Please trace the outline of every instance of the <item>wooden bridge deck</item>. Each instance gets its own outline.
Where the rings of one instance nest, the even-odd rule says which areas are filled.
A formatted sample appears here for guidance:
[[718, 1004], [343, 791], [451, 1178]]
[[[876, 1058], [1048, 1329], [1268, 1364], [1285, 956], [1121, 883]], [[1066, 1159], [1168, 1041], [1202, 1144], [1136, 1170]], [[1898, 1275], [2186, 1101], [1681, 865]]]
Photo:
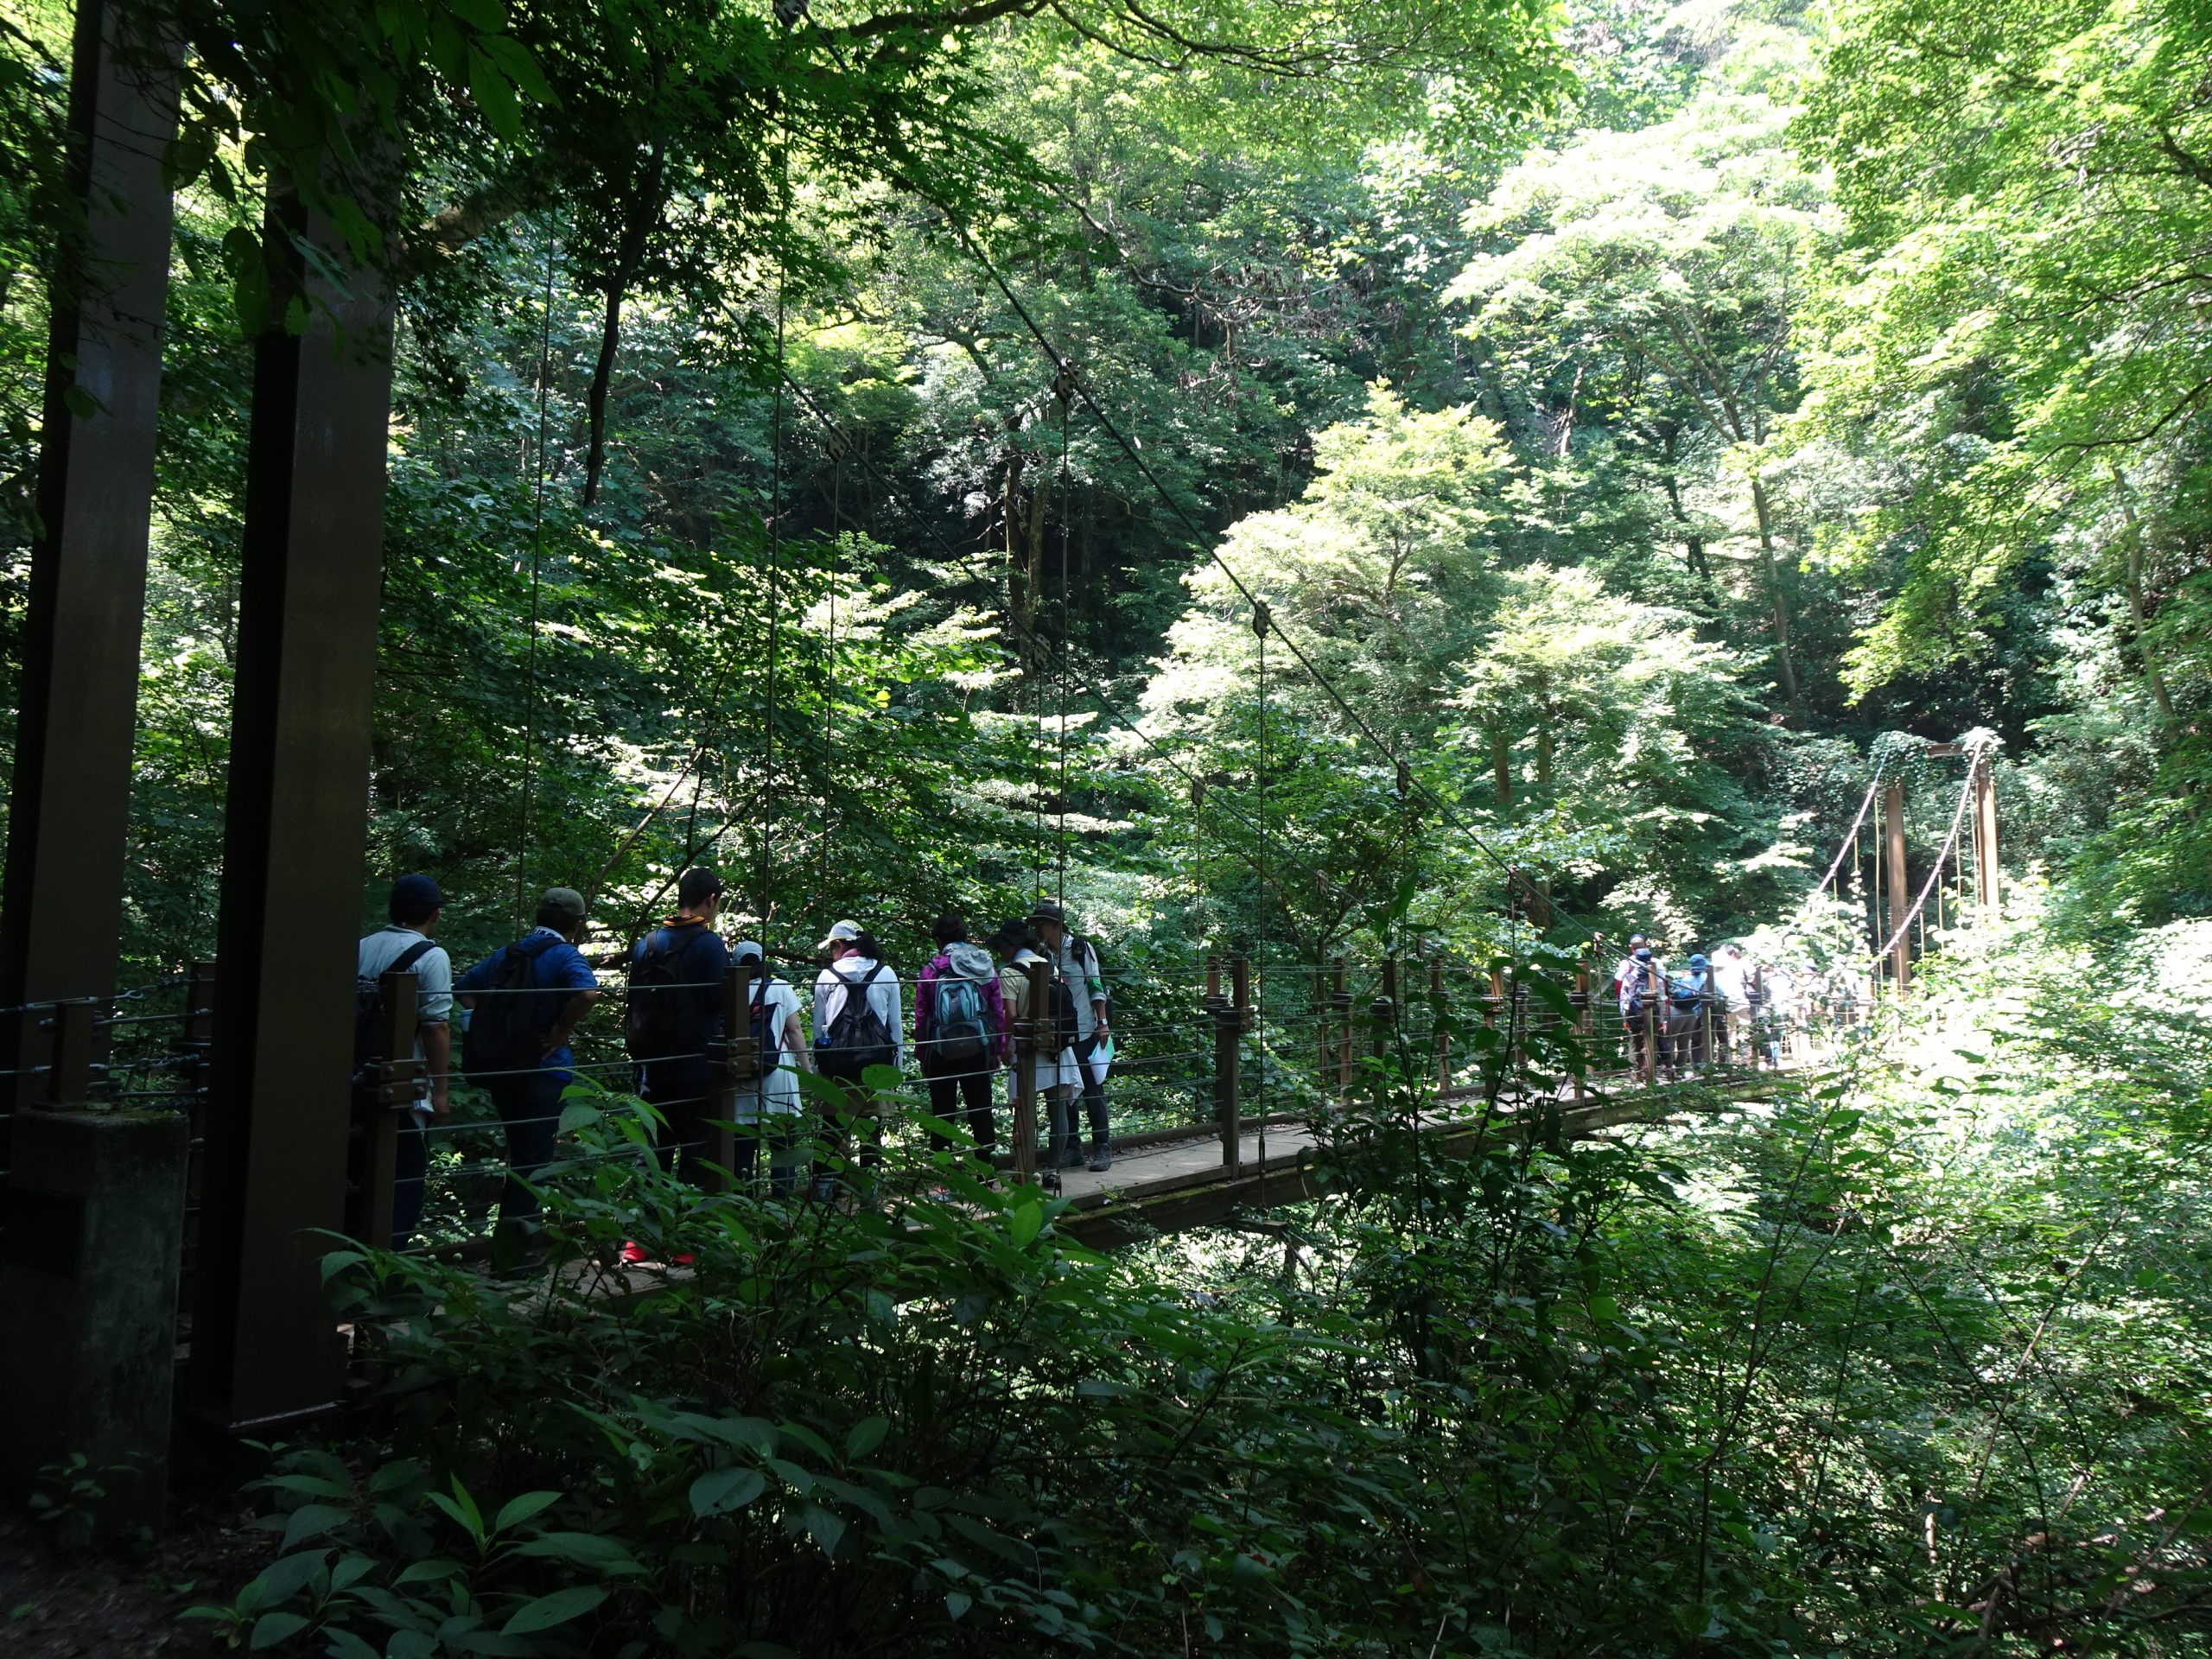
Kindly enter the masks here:
[[[1314, 1134], [1302, 1123], [1271, 1123], [1265, 1131], [1265, 1159], [1257, 1128], [1240, 1135], [1236, 1168], [1227, 1166], [1218, 1131], [1201, 1128], [1192, 1137], [1116, 1154], [1113, 1168], [1101, 1174], [1077, 1169], [1061, 1172], [1062, 1193], [1071, 1204], [1057, 1225], [1061, 1232], [1092, 1248], [1112, 1249], [1154, 1233], [1170, 1233], [1218, 1224], [1237, 1211], [1270, 1208], [1309, 1198]], [[1591, 1091], [1581, 1102], [1560, 1096], [1562, 1132], [1570, 1138], [1587, 1138], [1628, 1123], [1657, 1122], [1679, 1113], [1760, 1096], [1786, 1083], [1802, 1084], [1821, 1074], [1814, 1068], [1723, 1072], [1688, 1083]], [[1479, 1091], [1462, 1090], [1440, 1096], [1436, 1109], [1422, 1114], [1420, 1126], [1442, 1156], [1467, 1156], [1488, 1136], [1517, 1134], [1516, 1113], [1499, 1111], [1483, 1127]]]

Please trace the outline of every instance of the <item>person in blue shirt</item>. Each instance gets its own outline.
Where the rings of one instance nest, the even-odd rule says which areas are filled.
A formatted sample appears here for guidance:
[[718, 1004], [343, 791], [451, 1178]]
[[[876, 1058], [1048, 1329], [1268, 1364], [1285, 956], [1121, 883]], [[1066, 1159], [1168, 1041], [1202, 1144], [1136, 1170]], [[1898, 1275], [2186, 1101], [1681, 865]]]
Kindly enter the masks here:
[[723, 1035], [722, 986], [729, 972], [730, 952], [714, 926], [725, 885], [711, 867], [693, 867], [678, 879], [677, 912], [637, 944], [632, 955], [627, 1025], [632, 1057], [639, 1062], [639, 1094], [663, 1119], [657, 1133], [658, 1158], [664, 1170], [673, 1163], [681, 1180], [696, 1188], [709, 1185], [706, 1126], [715, 1094], [714, 1045]]
[[601, 994], [591, 967], [575, 945], [583, 932], [586, 906], [581, 895], [568, 887], [553, 887], [543, 893], [533, 927], [514, 944], [478, 962], [455, 982], [454, 989], [464, 1008], [473, 1011], [493, 985], [508, 950], [518, 950], [530, 959], [531, 1023], [537, 1039], [537, 1066], [490, 1078], [484, 1083], [505, 1127], [510, 1172], [499, 1202], [500, 1220], [534, 1221], [540, 1209], [537, 1196], [524, 1184], [552, 1160], [563, 1091], [574, 1077], [572, 1034]]

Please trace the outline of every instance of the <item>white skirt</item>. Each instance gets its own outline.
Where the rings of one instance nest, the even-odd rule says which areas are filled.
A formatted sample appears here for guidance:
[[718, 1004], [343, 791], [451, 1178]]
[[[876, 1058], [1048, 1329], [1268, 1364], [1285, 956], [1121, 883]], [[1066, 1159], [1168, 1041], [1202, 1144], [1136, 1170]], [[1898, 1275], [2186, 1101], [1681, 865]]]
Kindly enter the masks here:
[[736, 1095], [734, 1122], [749, 1124], [760, 1120], [764, 1108], [770, 1116], [794, 1116], [800, 1112], [801, 1095], [791, 1061], [784, 1061], [767, 1077], [741, 1087]]
[[[1080, 1072], [1071, 1048], [1063, 1048], [1055, 1058], [1039, 1054], [1031, 1062], [1037, 1092], [1041, 1096], [1052, 1088], [1063, 1085], [1080, 1087]], [[1008, 1098], [1010, 1103], [1017, 1096], [1018, 1068], [1008, 1068]]]

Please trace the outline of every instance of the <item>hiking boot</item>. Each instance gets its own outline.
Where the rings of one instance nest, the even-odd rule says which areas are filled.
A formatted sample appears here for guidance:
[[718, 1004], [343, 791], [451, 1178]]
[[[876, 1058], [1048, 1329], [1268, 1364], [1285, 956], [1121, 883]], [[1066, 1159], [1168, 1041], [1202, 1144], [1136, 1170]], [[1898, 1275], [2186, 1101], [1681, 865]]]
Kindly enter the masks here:
[[1104, 1173], [1110, 1169], [1112, 1159], [1109, 1144], [1103, 1141], [1093, 1142], [1088, 1165], [1089, 1170], [1093, 1173]]
[[1071, 1169], [1083, 1167], [1085, 1162], [1079, 1140], [1071, 1135], [1063, 1141], [1056, 1160], [1058, 1168]]

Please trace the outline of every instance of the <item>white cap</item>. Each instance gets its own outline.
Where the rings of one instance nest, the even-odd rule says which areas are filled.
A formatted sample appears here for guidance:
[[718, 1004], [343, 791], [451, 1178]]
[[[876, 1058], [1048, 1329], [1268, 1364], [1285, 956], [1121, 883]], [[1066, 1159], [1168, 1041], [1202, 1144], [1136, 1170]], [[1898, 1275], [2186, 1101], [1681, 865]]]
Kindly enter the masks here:
[[732, 961], [737, 963], [752, 962], [762, 962], [766, 959], [763, 948], [758, 942], [748, 939], [741, 939], [732, 946], [730, 953]]
[[861, 930], [857, 923], [849, 919], [842, 919], [835, 923], [823, 939], [819, 942], [817, 949], [827, 951], [834, 944], [855, 942], [861, 936]]

